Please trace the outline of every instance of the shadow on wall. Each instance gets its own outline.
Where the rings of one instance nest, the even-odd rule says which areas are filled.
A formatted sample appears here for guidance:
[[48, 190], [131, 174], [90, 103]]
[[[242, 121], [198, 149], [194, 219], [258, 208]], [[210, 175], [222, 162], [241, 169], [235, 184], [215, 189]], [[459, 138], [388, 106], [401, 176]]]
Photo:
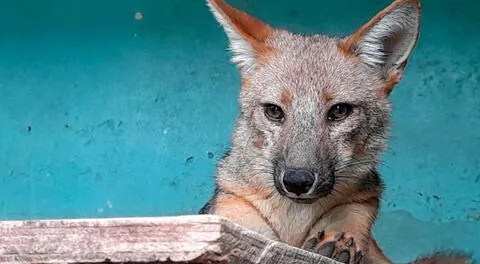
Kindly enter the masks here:
[[[3, 34], [0, 44], [0, 184], [0, 219], [171, 215], [196, 213], [209, 196], [213, 185], [214, 166], [228, 146], [230, 134], [237, 111], [238, 75], [225, 50], [227, 45], [225, 37], [202, 1], [150, 0], [112, 1], [9, 0], [3, 1], [0, 13], [0, 27]], [[479, 3], [473, 0], [451, 1], [424, 0], [421, 35], [402, 82], [392, 94], [394, 108], [392, 138], [381, 169], [387, 186], [382, 215], [375, 231], [386, 251], [395, 258], [407, 260], [430, 249], [450, 247], [478, 250], [480, 229], [480, 134], [476, 129], [480, 124], [480, 35], [477, 26], [480, 21]], [[360, 6], [353, 0], [317, 1], [231, 0], [232, 4], [275, 26], [306, 33], [348, 34], [390, 1], [364, 0]]]

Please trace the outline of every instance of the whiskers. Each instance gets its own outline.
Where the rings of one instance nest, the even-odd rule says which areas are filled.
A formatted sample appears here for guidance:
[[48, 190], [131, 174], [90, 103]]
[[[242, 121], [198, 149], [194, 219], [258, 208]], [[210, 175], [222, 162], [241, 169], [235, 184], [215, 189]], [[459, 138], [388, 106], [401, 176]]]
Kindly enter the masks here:
[[[349, 158], [348, 160], [344, 161], [337, 162], [335, 165], [335, 168], [333, 172], [336, 174], [339, 174], [348, 170], [355, 168], [361, 169], [365, 167], [373, 167], [376, 165], [377, 161], [376, 159], [368, 159], [358, 160], [354, 158]], [[362, 166], [364, 165], [371, 165], [369, 166]]]
[[338, 162], [335, 171], [335, 180], [336, 180], [332, 194], [337, 194], [341, 196], [352, 195], [352, 192], [357, 192], [359, 184], [362, 184], [362, 180], [369, 179], [372, 175], [377, 173], [376, 169], [378, 164], [384, 164], [374, 157], [372, 158], [359, 159], [351, 158]]
[[349, 159], [340, 161], [335, 164], [334, 175], [335, 173], [335, 182], [334, 191], [339, 192], [342, 190], [349, 189], [348, 187], [356, 183], [366, 174], [374, 172], [378, 160], [371, 158], [362, 159], [350, 158]]

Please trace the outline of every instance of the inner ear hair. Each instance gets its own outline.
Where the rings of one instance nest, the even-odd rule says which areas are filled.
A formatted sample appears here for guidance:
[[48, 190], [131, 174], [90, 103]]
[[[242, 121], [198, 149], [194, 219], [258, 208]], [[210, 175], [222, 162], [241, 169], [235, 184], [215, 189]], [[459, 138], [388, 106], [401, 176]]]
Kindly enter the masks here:
[[406, 66], [407, 60], [416, 44], [418, 38], [420, 15], [420, 3], [416, 0], [397, 0], [376, 15], [358, 30], [340, 43], [339, 47], [348, 54], [358, 58], [367, 65], [376, 68], [386, 75], [390, 72], [397, 70], [402, 70]]

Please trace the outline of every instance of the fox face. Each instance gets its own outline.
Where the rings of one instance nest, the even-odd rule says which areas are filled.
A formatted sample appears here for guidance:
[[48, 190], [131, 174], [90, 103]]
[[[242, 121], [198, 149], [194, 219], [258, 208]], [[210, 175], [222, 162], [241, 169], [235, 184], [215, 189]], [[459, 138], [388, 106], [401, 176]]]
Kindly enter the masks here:
[[379, 13], [357, 31], [346, 38], [321, 35], [302, 35], [279, 29], [275, 29], [219, 0], [209, 0], [208, 4], [229, 38], [233, 61], [238, 67], [243, 82], [239, 98], [241, 112], [233, 137], [233, 144], [236, 172], [239, 179], [253, 186], [268, 186], [268, 192], [276, 192], [298, 203], [312, 203], [348, 185], [357, 184], [360, 189], [362, 181], [375, 170], [379, 154], [384, 147], [388, 134], [390, 108], [389, 95], [396, 83], [400, 81], [408, 58], [414, 47], [418, 37], [419, 17], [419, 3], [414, 0], [397, 0]]

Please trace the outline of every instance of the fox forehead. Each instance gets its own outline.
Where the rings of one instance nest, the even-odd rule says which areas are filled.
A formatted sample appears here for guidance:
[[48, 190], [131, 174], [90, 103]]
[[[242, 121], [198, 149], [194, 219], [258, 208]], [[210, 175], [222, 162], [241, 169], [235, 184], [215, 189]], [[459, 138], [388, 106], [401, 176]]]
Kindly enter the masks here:
[[375, 90], [384, 83], [367, 67], [344, 55], [338, 46], [339, 38], [320, 35], [305, 36], [283, 31], [279, 31], [269, 39], [268, 43], [275, 51], [262, 66], [248, 76], [243, 77], [248, 85], [248, 96], [261, 100], [280, 103], [288, 107], [295, 101], [313, 100], [321, 104], [347, 101], [357, 103], [376, 98]]

